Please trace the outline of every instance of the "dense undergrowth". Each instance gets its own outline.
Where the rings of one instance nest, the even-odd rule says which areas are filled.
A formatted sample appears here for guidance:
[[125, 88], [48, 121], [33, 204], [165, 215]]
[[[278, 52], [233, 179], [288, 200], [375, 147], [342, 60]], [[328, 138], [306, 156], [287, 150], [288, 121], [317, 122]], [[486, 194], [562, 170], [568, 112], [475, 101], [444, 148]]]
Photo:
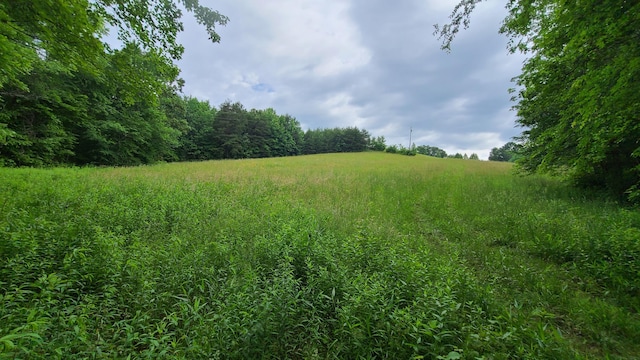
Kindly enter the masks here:
[[634, 358], [640, 356], [640, 213], [607, 200], [574, 190], [547, 178], [514, 176], [508, 164], [403, 156], [379, 153], [364, 153], [253, 160], [168, 164], [147, 167], [104, 169], [0, 169], [0, 358], [294, 358], [493, 359]]

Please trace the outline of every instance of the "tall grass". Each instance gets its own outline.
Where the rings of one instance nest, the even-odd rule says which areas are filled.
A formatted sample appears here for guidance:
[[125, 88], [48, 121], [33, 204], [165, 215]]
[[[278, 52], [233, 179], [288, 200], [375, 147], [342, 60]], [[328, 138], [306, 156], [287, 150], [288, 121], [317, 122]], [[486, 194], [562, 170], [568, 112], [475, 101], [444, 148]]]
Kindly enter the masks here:
[[509, 164], [373, 153], [316, 155], [288, 158], [169, 164], [131, 168], [77, 169], [0, 169], [0, 357], [17, 358], [336, 358], [492, 359], [633, 358], [640, 356], [640, 279], [640, 213], [607, 200], [568, 188], [551, 178], [515, 176]]

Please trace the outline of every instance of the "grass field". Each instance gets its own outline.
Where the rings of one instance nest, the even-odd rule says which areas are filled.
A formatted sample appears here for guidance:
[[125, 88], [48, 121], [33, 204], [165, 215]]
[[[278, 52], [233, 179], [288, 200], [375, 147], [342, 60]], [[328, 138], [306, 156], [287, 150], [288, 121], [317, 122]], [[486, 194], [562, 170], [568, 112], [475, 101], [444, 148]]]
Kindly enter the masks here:
[[355, 153], [268, 159], [165, 164], [132, 168], [74, 169], [0, 169], [0, 358], [130, 358], [456, 359], [507, 359], [640, 358], [640, 212], [566, 186], [551, 178], [515, 176], [510, 164], [376, 153]]

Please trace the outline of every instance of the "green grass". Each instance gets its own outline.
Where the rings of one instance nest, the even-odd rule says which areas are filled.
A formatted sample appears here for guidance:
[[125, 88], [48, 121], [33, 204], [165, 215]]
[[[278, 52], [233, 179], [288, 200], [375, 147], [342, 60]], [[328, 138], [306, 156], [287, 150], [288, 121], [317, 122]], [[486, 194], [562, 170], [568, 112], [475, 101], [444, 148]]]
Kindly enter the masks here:
[[515, 176], [509, 164], [375, 153], [357, 153], [269, 159], [166, 164], [132, 168], [76, 169], [0, 169], [0, 358], [266, 358], [321, 359], [344, 358], [437, 359], [507, 359], [640, 358], [640, 213], [597, 196], [574, 190], [551, 178]]

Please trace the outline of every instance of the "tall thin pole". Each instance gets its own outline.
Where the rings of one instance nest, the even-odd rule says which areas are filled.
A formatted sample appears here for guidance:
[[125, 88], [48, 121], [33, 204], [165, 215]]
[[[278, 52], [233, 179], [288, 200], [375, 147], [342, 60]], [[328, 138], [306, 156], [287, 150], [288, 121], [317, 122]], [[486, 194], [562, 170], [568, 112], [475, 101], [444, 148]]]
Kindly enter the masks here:
[[411, 150], [412, 144], [412, 127], [410, 127], [410, 139], [409, 146], [409, 150]]

